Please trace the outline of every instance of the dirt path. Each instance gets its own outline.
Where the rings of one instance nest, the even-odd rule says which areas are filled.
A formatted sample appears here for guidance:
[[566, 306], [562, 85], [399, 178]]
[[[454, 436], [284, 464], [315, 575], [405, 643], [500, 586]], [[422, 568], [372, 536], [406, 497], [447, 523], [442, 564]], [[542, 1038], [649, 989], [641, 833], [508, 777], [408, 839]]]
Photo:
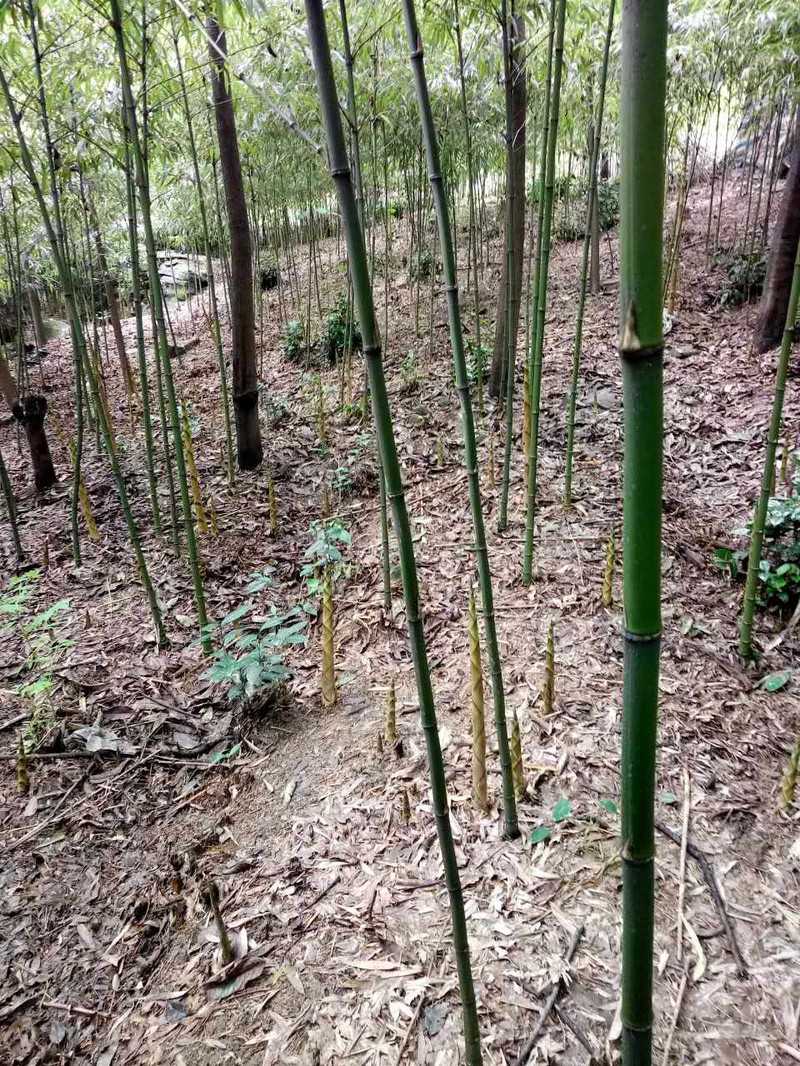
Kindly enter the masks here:
[[[65, 598], [71, 602], [52, 634], [75, 642], [54, 651], [45, 725], [65, 736], [97, 719], [133, 747], [129, 758], [32, 760], [32, 799], [16, 794], [12, 758], [0, 775], [0, 982], [0, 1043], [5, 1061], [169, 1064], [356, 1063], [456, 1063], [461, 1028], [441, 876], [400, 599], [389, 623], [382, 616], [374, 464], [356, 426], [333, 418], [328, 469], [347, 466], [349, 485], [333, 506], [352, 533], [351, 570], [336, 594], [340, 706], [324, 712], [318, 700], [318, 634], [291, 659], [298, 673], [279, 702], [250, 715], [232, 714], [203, 674], [201, 651], [184, 645], [194, 626], [189, 575], [150, 528], [139, 442], [129, 444], [128, 477], [174, 646], [156, 653], [104, 462], [90, 455], [86, 475], [103, 535], [77, 577], [70, 567], [65, 488], [38, 502], [21, 492], [24, 540], [36, 559], [49, 532], [50, 567], [37, 582], [26, 618]], [[578, 248], [562, 244], [555, 249], [548, 332], [535, 583], [521, 588], [522, 464], [516, 447], [508, 533], [489, 540], [509, 708], [520, 716], [530, 799], [521, 807], [524, 841], [503, 843], [496, 816], [477, 818], [470, 802], [466, 615], [471, 533], [443, 302], [437, 298], [433, 350], [410, 330], [408, 291], [399, 272], [392, 293], [388, 369], [420, 565], [428, 638], [468, 915], [487, 1063], [501, 1063], [524, 1043], [576, 927], [585, 924], [563, 1007], [598, 1054], [614, 1057], [618, 987], [618, 769], [622, 643], [619, 579], [614, 610], [599, 610], [606, 537], [620, 528], [621, 397], [615, 349], [616, 294], [605, 248], [606, 292], [589, 301], [576, 449], [575, 510], [561, 508], [565, 397], [570, 363]], [[687, 960], [689, 978], [670, 1062], [788, 1064], [800, 1057], [800, 856], [797, 821], [778, 814], [777, 791], [788, 748], [800, 729], [800, 704], [792, 686], [772, 694], [754, 686], [760, 675], [798, 665], [795, 631], [750, 676], [734, 655], [739, 592], [709, 562], [746, 519], [759, 481], [762, 443], [771, 397], [774, 357], [748, 358], [748, 312], [708, 304], [704, 292], [722, 281], [704, 262], [701, 189], [687, 223], [682, 297], [667, 344], [665, 407], [664, 645], [657, 815], [669, 828], [680, 828], [688, 774], [691, 836], [713, 864], [750, 976], [742, 978], [697, 863], [690, 859], [685, 878], [683, 960], [676, 949], [679, 849], [662, 837], [657, 843], [657, 1046], [664, 1044]], [[207, 416], [217, 398], [209, 339], [185, 357], [177, 376], [200, 421], [196, 445], [203, 489], [214, 498], [222, 535], [202, 546], [213, 617], [243, 602], [249, 574], [274, 564], [277, 586], [262, 598], [290, 606], [304, 595], [299, 572], [322, 497], [321, 466], [301, 369], [282, 360], [269, 318], [264, 364], [274, 416], [266, 438], [281, 514], [276, 540], [265, 539], [267, 470], [226, 483], [218, 460], [221, 429]], [[244, 960], [215, 982], [218, 947], [202, 889], [212, 879]], [[0, 651], [0, 724], [19, 713], [22, 643], [16, 635]], [[534, 1062], [584, 1063], [588, 1055], [562, 1020], [546, 1023]], [[386, 686], [397, 681], [402, 755], [378, 754]], [[557, 713], [545, 719], [540, 700], [546, 631], [552, 620], [556, 631]], [[58, 349], [50, 366], [57, 405], [69, 355]], [[797, 426], [800, 404], [793, 387], [787, 397], [787, 426]], [[13, 753], [14, 729], [0, 732], [3, 754]], [[768, 639], [777, 620], [760, 615], [759, 633]], [[12, 457], [16, 485], [25, 483], [25, 462]], [[12, 430], [2, 427], [4, 453], [11, 453]], [[480, 449], [485, 472], [489, 437], [482, 431]], [[500, 791], [493, 759], [489, 791]], [[447, 463], [436, 469], [440, 435]]]

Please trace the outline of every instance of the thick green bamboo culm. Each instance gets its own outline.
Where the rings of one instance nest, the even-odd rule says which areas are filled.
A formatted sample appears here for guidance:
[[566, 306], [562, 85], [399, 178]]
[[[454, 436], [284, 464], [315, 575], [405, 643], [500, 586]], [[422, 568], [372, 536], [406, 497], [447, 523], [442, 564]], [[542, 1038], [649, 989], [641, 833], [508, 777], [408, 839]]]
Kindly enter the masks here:
[[654, 809], [660, 645], [663, 376], [662, 262], [664, 186], [667, 0], [623, 0], [621, 105], [620, 342], [624, 400], [624, 473], [623, 578], [625, 625], [621, 775], [622, 876], [623, 900], [621, 1017], [623, 1030], [623, 1066], [648, 1066], [652, 1063], [654, 883]]
[[481, 1062], [480, 1038], [462, 890], [451, 827], [442, 751], [438, 730], [420, 604], [418, 580], [411, 527], [406, 506], [382, 362], [382, 349], [375, 316], [364, 235], [360, 224], [341, 120], [322, 0], [305, 0], [308, 37], [312, 52], [328, 149], [329, 167], [334, 182], [345, 231], [355, 297], [370, 382], [374, 418], [399, 550], [407, 617], [423, 730], [425, 735], [434, 812], [451, 912], [453, 941], [463, 1012], [467, 1066], [478, 1066]]
[[610, 0], [609, 14], [600, 79], [599, 96], [590, 164], [589, 185], [585, 232], [582, 252], [580, 286], [573, 354], [572, 379], [568, 398], [566, 462], [564, 490], [564, 506], [571, 507], [575, 415], [580, 365], [584, 316], [586, 299], [589, 257], [591, 245], [594, 214], [597, 210], [597, 194], [598, 166], [610, 48], [614, 22], [615, 0]]
[[523, 561], [523, 584], [530, 584], [532, 576], [533, 542], [538, 466], [538, 450], [543, 352], [550, 246], [552, 225], [561, 85], [563, 64], [566, 0], [558, 0], [553, 57], [552, 92], [547, 114], [546, 129], [547, 160], [542, 177], [545, 183], [543, 213], [540, 240], [540, 257], [537, 270], [536, 286], [537, 292], [535, 306], [534, 349], [531, 361], [530, 395], [531, 427], [528, 458], [528, 483]]
[[511, 838], [519, 835], [514, 787], [506, 719], [505, 696], [500, 652], [496, 629], [491, 573], [485, 533], [473, 413], [464, 348], [455, 260], [446, 192], [441, 170], [438, 146], [424, 65], [424, 51], [417, 24], [413, 0], [404, 0], [404, 12], [414, 81], [437, 221], [442, 258], [456, 386], [459, 396], [473, 530], [473, 539], [480, 586], [492, 687], [495, 722], [502, 777], [505, 832]]
[[[110, 0], [111, 24], [114, 33], [119, 64], [123, 103], [134, 163], [134, 168], [145, 238], [152, 307], [157, 327], [159, 356], [166, 388], [186, 536], [190, 568], [192, 576], [199, 627], [203, 632], [207, 624], [205, 598], [195, 535], [184, 454], [182, 445], [180, 420], [169, 355], [154, 235], [150, 211], [150, 196], [139, 137], [135, 103], [132, 91], [124, 37], [122, 0]], [[204, 651], [211, 651], [210, 640], [203, 638]]]
[[13, 491], [1, 451], [0, 453], [0, 482], [6, 506], [7, 515], [11, 529], [16, 559], [18, 563], [24, 562], [24, 553], [20, 537], [17, 519], [17, 515]]
[[773, 407], [767, 439], [766, 452], [760, 492], [755, 511], [751, 532], [747, 574], [739, 635], [739, 654], [744, 660], [753, 656], [752, 642], [755, 605], [766, 516], [774, 478], [776, 449], [780, 436], [782, 413], [788, 371], [794, 336], [794, 330], [800, 298], [800, 247], [798, 247], [795, 263], [785, 326], [777, 367]]

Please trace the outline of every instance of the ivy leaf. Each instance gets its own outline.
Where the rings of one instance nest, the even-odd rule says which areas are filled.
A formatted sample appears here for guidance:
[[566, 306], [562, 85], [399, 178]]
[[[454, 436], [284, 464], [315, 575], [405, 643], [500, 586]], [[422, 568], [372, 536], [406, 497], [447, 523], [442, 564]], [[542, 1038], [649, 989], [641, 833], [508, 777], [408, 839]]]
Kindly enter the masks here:
[[532, 844], [537, 844], [542, 842], [548, 838], [550, 834], [550, 830], [545, 826], [539, 826], [531, 831], [529, 839]]
[[552, 818], [555, 823], [558, 823], [566, 819], [570, 814], [572, 809], [571, 805], [567, 799], [563, 798], [557, 802], [552, 811]]
[[604, 798], [600, 800], [600, 804], [601, 808], [614, 815], [618, 815], [618, 810], [617, 806], [613, 800]]

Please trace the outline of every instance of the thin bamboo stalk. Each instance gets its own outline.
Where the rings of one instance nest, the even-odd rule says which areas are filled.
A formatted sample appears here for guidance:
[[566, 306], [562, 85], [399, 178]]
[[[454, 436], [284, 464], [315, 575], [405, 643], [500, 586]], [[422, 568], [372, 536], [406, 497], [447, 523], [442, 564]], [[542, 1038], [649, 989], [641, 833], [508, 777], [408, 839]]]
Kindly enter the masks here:
[[364, 344], [364, 352], [369, 374], [376, 432], [379, 437], [389, 498], [392, 505], [394, 524], [399, 546], [410, 641], [414, 660], [421, 719], [426, 740], [433, 806], [451, 909], [453, 939], [464, 1017], [466, 1056], [468, 1066], [481, 1066], [480, 1040], [463, 897], [451, 827], [443, 758], [436, 717], [422, 618], [412, 532], [406, 505], [382, 363], [382, 352], [371, 289], [363, 230], [360, 225], [342, 126], [322, 0], [306, 0], [307, 29], [312, 52], [328, 149], [329, 167], [334, 182], [346, 232], [356, 303]]
[[473, 530], [473, 541], [480, 586], [492, 685], [495, 721], [503, 786], [503, 803], [507, 836], [519, 836], [509, 747], [502, 667], [495, 622], [491, 572], [485, 532], [473, 414], [464, 349], [455, 261], [451, 236], [447, 198], [441, 171], [438, 144], [425, 71], [422, 41], [417, 24], [413, 0], [404, 0], [404, 11], [415, 89], [426, 151], [430, 181], [437, 218], [447, 299], [449, 325], [454, 364], [456, 387], [459, 395], [461, 419]]
[[748, 566], [739, 636], [739, 654], [745, 660], [753, 655], [752, 643], [755, 606], [766, 517], [775, 471], [775, 456], [780, 433], [785, 388], [794, 337], [794, 330], [800, 297], [800, 245], [797, 251], [782, 344], [777, 367], [773, 408], [767, 438], [765, 459], [760, 492], [756, 507], [751, 530]]
[[614, 22], [615, 0], [610, 0], [608, 21], [600, 80], [598, 107], [593, 139], [593, 150], [590, 162], [590, 180], [588, 198], [586, 224], [582, 253], [581, 276], [573, 353], [572, 379], [568, 399], [566, 461], [564, 492], [564, 506], [571, 507], [575, 418], [587, 285], [589, 257], [591, 247], [594, 216], [598, 212], [597, 193], [598, 159], [602, 127], [610, 48]]

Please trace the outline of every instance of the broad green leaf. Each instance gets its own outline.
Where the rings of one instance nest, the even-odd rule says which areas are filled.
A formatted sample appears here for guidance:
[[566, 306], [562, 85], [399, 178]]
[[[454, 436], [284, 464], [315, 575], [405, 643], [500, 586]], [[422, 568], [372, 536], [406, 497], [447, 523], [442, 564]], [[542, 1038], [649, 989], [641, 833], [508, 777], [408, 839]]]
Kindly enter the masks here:
[[565, 819], [570, 815], [572, 808], [570, 802], [565, 798], [560, 798], [552, 810], [552, 818], [555, 823], [559, 823]]
[[531, 831], [529, 838], [531, 843], [535, 845], [544, 841], [550, 836], [550, 830], [545, 826], [538, 826]]

